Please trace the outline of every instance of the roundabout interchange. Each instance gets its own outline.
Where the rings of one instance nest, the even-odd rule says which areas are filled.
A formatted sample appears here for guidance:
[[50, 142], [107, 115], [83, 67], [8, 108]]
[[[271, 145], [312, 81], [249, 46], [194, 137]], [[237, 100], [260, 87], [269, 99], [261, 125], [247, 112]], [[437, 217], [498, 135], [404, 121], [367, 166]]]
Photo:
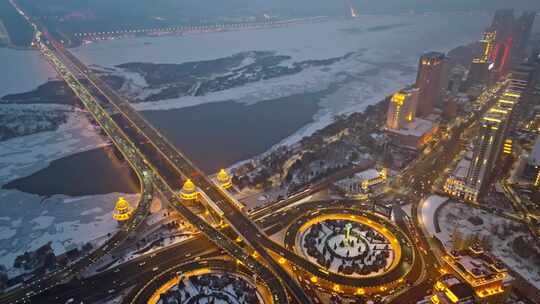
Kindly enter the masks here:
[[[328, 269], [321, 265], [317, 265], [322, 273], [326, 273], [325, 277], [317, 277], [291, 263], [290, 270], [296, 274], [298, 281], [307, 287], [328, 294], [340, 294], [344, 296], [354, 297], [363, 296], [367, 297], [388, 295], [394, 292], [398, 286], [403, 286], [405, 281], [410, 281], [418, 279], [412, 273], [416, 253], [405, 233], [388, 219], [381, 215], [366, 211], [369, 207], [356, 201], [331, 201], [306, 202], [286, 212], [275, 213], [272, 217], [264, 217], [258, 221], [259, 225], [266, 226], [273, 221], [278, 221], [269, 225], [266, 231], [270, 234], [276, 234], [278, 229], [286, 232], [285, 243], [286, 248], [303, 255], [304, 251], [298, 241], [303, 234], [309, 233], [309, 229], [321, 223], [330, 221], [336, 224], [330, 236], [346, 239], [345, 230], [340, 228], [341, 223], [347, 226], [345, 222], [351, 222], [356, 224], [351, 230], [351, 234], [357, 233], [359, 228], [363, 227], [362, 236], [350, 237], [350, 240], [362, 239], [360, 247], [364, 249], [356, 258], [350, 255], [348, 261], [356, 261], [357, 265], [361, 265], [360, 260], [361, 255], [369, 256], [371, 248], [375, 247], [377, 252], [384, 252], [383, 247], [388, 245], [389, 262], [373, 273], [352, 274]], [[172, 279], [177, 280], [179, 271], [177, 267], [173, 267], [154, 278], [135, 294], [131, 293], [130, 300], [124, 303], [157, 303], [157, 294], [166, 294], [169, 289], [174, 287], [169, 284]], [[241, 273], [252, 279], [252, 274], [241, 265], [222, 256], [220, 260], [210, 259], [181, 265], [191, 271], [197, 264], [199, 270], [213, 269], [217, 272]], [[219, 260], [219, 267], [210, 267]], [[280, 261], [286, 266], [289, 262]], [[283, 230], [283, 223], [287, 226]], [[304, 257], [309, 260], [309, 256]]]
[[[389, 221], [375, 214], [355, 209], [334, 209], [330, 208], [317, 211], [301, 217], [294, 222], [287, 230], [285, 244], [287, 248], [299, 252], [328, 271], [327, 284], [341, 284], [340, 289], [349, 294], [379, 293], [388, 289], [399, 283], [403, 282], [413, 264], [414, 254], [411, 243], [403, 232]], [[336, 291], [338, 285], [333, 285], [332, 290]]]

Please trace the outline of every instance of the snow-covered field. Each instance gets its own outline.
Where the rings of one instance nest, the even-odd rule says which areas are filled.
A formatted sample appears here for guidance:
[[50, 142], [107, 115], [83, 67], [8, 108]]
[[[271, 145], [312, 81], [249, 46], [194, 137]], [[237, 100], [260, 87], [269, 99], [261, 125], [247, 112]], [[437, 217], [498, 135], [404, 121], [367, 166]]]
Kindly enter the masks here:
[[[177, 285], [172, 288], [162, 296], [162, 299], [157, 303], [168, 303], [167, 300], [172, 302], [174, 299], [183, 303], [194, 301], [201, 304], [229, 304], [252, 303], [264, 303], [261, 295], [257, 292], [256, 288], [252, 286], [247, 279], [239, 275], [218, 273], [210, 273], [194, 277], [189, 277], [185, 278]], [[209, 284], [211, 277], [217, 283], [218, 281], [227, 282], [228, 284], [223, 283], [223, 288], [213, 287], [213, 284]], [[206, 285], [202, 284], [196, 284], [197, 279], [205, 282], [208, 280]], [[249, 287], [243, 287], [245, 285]]]
[[[366, 232], [370, 230], [359, 229], [355, 227], [351, 229], [349, 238], [347, 238], [345, 232], [336, 233], [333, 228], [325, 224], [327, 222], [322, 222], [322, 230], [319, 234], [319, 238], [320, 242], [315, 245], [317, 251], [327, 260], [331, 260], [328, 270], [334, 273], [344, 273], [339, 270], [340, 265], [349, 266], [356, 263], [360, 266], [367, 265], [372, 265], [375, 261], [374, 254], [383, 249], [388, 245], [387, 241], [382, 242], [377, 240], [371, 239]], [[312, 229], [310, 226], [302, 235], [297, 237], [297, 245], [302, 251], [304, 256], [308, 258], [312, 263], [319, 264], [317, 258], [309, 254], [305, 246], [306, 237]], [[392, 263], [394, 259], [393, 251], [390, 249], [384, 265], [377, 271], [369, 273], [369, 275], [377, 275], [383, 273]], [[363, 277], [363, 274], [354, 273], [349, 276]], [[376, 234], [380, 236], [375, 230], [371, 230]], [[345, 244], [342, 248], [340, 244]], [[365, 254], [365, 259], [361, 256]], [[330, 251], [334, 250], [334, 254]]]
[[[221, 58], [248, 51], [275, 51], [279, 55], [287, 55], [293, 57], [283, 64], [313, 59], [324, 59], [342, 56], [350, 52], [356, 53], [350, 58], [328, 67], [307, 69], [295, 75], [266, 80], [199, 97], [184, 97], [136, 105], [139, 110], [180, 108], [204, 103], [228, 100], [234, 100], [245, 103], [252, 103], [300, 93], [321, 91], [339, 82], [339, 88], [320, 103], [321, 109], [315, 114], [314, 121], [283, 140], [281, 144], [293, 143], [332, 122], [334, 116], [361, 110], [404, 86], [414, 81], [418, 57], [422, 53], [433, 50], [447, 51], [454, 47], [478, 40], [484, 27], [489, 24], [490, 16], [486, 14], [429, 14], [421, 15], [407, 14], [403, 15], [362, 16], [355, 20], [333, 20], [321, 23], [297, 25], [285, 28], [192, 35], [176, 37], [142, 38], [109, 41], [89, 44], [75, 49], [75, 53], [87, 63], [109, 68], [128, 62], [177, 63]], [[138, 87], [144, 87], [144, 82], [138, 77], [132, 81]]]
[[[61, 195], [56, 195], [49, 198], [44, 198], [17, 191], [0, 191], [0, 201], [2, 205], [2, 215], [0, 219], [0, 264], [11, 267], [16, 256], [27, 251], [32, 251], [50, 242], [56, 255], [61, 254], [74, 245], [81, 246], [88, 242], [99, 244], [104, 241], [103, 237], [109, 233], [113, 234], [119, 226], [112, 218], [114, 203], [119, 194], [113, 193], [109, 194], [74, 198]], [[138, 195], [125, 195], [128, 200], [135, 203], [138, 201]]]
[[[524, 259], [514, 252], [512, 248], [512, 244], [517, 237], [529, 235], [527, 231], [515, 229], [520, 226], [520, 224], [495, 215], [490, 214], [480, 209], [474, 208], [468, 205], [451, 201], [444, 205], [440, 205], [440, 200], [435, 200], [433, 206], [440, 206], [438, 216], [441, 232], [436, 234], [434, 230], [428, 229], [429, 233], [439, 238], [447, 249], [451, 249], [453, 245], [453, 241], [452, 234], [458, 231], [463, 237], [474, 236], [482, 240], [487, 240], [491, 248], [491, 253], [502, 261], [510, 268], [521, 275], [526, 280], [537, 288], [540, 288], [540, 270], [539, 265], [535, 264], [531, 259]], [[483, 223], [475, 226], [469, 219], [475, 217], [479, 217]], [[434, 215], [434, 211], [430, 214]]]

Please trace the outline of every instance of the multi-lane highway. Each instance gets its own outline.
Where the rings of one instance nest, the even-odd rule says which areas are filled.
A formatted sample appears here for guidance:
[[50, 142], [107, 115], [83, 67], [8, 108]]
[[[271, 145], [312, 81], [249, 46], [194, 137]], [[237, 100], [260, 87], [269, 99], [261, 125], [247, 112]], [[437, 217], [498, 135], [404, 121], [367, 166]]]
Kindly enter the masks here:
[[[275, 285], [285, 284], [299, 303], [312, 303], [300, 286], [259, 243], [259, 239], [263, 234], [239, 208], [237, 203], [218, 186], [216, 185], [171, 144], [134, 109], [129, 102], [120, 96], [98, 77], [93, 74], [84, 64], [48, 36], [53, 49], [64, 62], [69, 62], [63, 65], [75, 69], [74, 74], [85, 76], [92, 87], [111, 103], [131, 124], [133, 128], [146, 137], [153, 146], [177, 171], [181, 175], [194, 181], [202, 192], [219, 207], [230, 225], [242, 236], [280, 279]], [[169, 183], [161, 178], [155, 178], [156, 190], [162, 193], [183, 216], [196, 227], [215, 241], [223, 248], [238, 259], [252, 264], [253, 268], [262, 266], [256, 263], [242, 250], [233, 241], [222, 235], [209, 224], [183, 205]], [[264, 282], [271, 283], [275, 281], [268, 275]], [[154, 170], [159, 177], [160, 174]], [[261, 273], [265, 271], [261, 268]]]
[[[141, 198], [137, 208], [132, 217], [121, 229], [101, 246], [91, 252], [71, 265], [24, 284], [20, 287], [16, 288], [0, 297], [0, 303], [15, 303], [27, 301], [33, 296], [49, 289], [70, 279], [75, 275], [87, 268], [101, 258], [119, 246], [127, 237], [132, 231], [136, 230], [145, 218], [152, 198], [151, 192], [152, 190], [151, 180], [148, 175], [148, 170], [144, 163], [119, 128], [115, 128], [105, 114], [105, 110], [98, 105], [91, 102], [91, 96], [74, 76], [66, 72], [64, 68], [53, 64], [59, 74], [63, 75], [65, 80], [79, 98], [90, 110], [94, 118], [102, 127], [104, 131], [108, 134], [112, 141], [132, 167], [139, 179], [141, 187]], [[48, 61], [53, 62], [55, 57], [49, 53], [44, 53]]]
[[[76, 94], [89, 112], [113, 141], [125, 154], [126, 158], [135, 169], [140, 169], [141, 176], [150, 176], [154, 189], [161, 193], [182, 215], [217, 245], [225, 250], [234, 257], [240, 260], [267, 284], [272, 293], [273, 297], [270, 301], [274, 303], [288, 303], [287, 296], [280, 279], [264, 266], [253, 258], [234, 242], [181, 204], [177, 195], [145, 158], [116, 123], [108, 112], [100, 105], [99, 98], [91, 93], [95, 88], [86, 89], [75, 75], [79, 76], [83, 74], [85, 70], [78, 70], [77, 65], [70, 61], [63, 49], [58, 49], [58, 44], [52, 41], [44, 28], [42, 32], [46, 38], [43, 42], [40, 36], [38, 40], [39, 47], [42, 53], [64, 79]], [[18, 297], [6, 299], [6, 303], [14, 302], [13, 299], [22, 299]], [[24, 295], [31, 296], [38, 292], [32, 291]], [[55, 284], [62, 282], [55, 279]]]
[[[191, 261], [196, 257], [216, 256], [221, 254], [218, 248], [205, 238], [200, 235], [186, 241], [137, 258], [90, 277], [74, 280], [66, 284], [60, 285], [34, 298], [35, 303], [64, 303], [71, 298], [88, 303], [110, 297], [109, 291], [116, 293], [131, 286], [136, 286], [133, 290], [138, 291], [160, 271]], [[371, 207], [354, 200], [327, 200], [323, 201], [312, 201], [290, 206], [282, 206], [277, 202], [266, 207], [267, 212], [262, 213], [256, 212], [251, 215], [254, 221], [263, 228], [267, 234], [272, 235], [290, 224], [295, 222], [297, 218], [316, 210], [322, 210], [326, 208], [354, 209], [365, 210]], [[130, 303], [134, 301], [135, 292], [126, 298], [125, 303]], [[223, 229], [224, 234], [231, 235], [235, 233], [229, 227]]]

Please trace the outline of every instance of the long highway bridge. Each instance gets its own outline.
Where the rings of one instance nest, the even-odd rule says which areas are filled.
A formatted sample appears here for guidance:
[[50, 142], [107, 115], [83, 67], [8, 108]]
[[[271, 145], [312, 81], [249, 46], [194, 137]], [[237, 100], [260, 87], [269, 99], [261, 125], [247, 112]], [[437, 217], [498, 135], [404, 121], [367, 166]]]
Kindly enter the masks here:
[[[289, 303], [288, 298], [281, 281], [276, 275], [252, 257], [233, 241], [183, 205], [176, 193], [144, 156], [134, 145], [134, 144], [106, 110], [100, 104], [100, 99], [91, 93], [92, 88], [88, 89], [78, 79], [87, 69], [78, 70], [78, 66], [69, 60], [70, 58], [62, 48], [58, 48], [58, 44], [52, 40], [44, 28], [39, 28], [35, 22], [38, 32], [36, 41], [41, 52], [75, 93], [89, 112], [111, 139], [117, 148], [119, 148], [136, 171], [141, 170], [143, 176], [149, 176], [155, 189], [159, 192], [190, 222], [219, 247], [225, 250], [232, 256], [241, 261], [259, 277], [270, 290], [273, 296], [272, 303]], [[26, 301], [40, 289], [35, 288], [25, 294], [23, 289], [18, 289], [18, 292], [10, 294], [1, 299], [3, 303], [15, 303], [19, 301]], [[307, 301], [300, 303], [310, 303], [306, 296]], [[58, 285], [61, 281], [55, 280]], [[303, 290], [298, 286], [299, 291]], [[301, 295], [297, 297], [301, 300]], [[43, 29], [40, 33], [39, 29]]]
[[[273, 293], [273, 303], [288, 303], [287, 296], [282, 286], [282, 281], [277, 277], [267, 268], [252, 257], [232, 240], [194, 213], [190, 209], [185, 207], [170, 183], [160, 175], [158, 170], [151, 164], [148, 157], [142, 156], [142, 158], [154, 174], [154, 186], [177, 211], [196, 228], [203, 233], [219, 247], [222, 248], [238, 260], [242, 261], [264, 281]], [[48, 39], [42, 43], [42, 52], [51, 54], [52, 63], [67, 75], [88, 76], [84, 79], [92, 84], [91, 90], [101, 93], [103, 97], [119, 110], [121, 114], [131, 122], [136, 119], [140, 124], [142, 118], [138, 114], [128, 103], [117, 95], [98, 78], [92, 75], [86, 67], [79, 61], [75, 61], [75, 57], [53, 40], [44, 32], [43, 32]], [[152, 141], [155, 147], [160, 147], [164, 138], [148, 124], [145, 123], [140, 125], [134, 125], [140, 133], [156, 141]], [[110, 125], [115, 125], [118, 130], [123, 133], [127, 142], [127, 136], [108, 114]], [[143, 130], [154, 132], [149, 137]], [[92, 112], [92, 107], [85, 105], [88, 110]], [[66, 73], [67, 67], [71, 70]], [[303, 290], [299, 286], [298, 290]], [[133, 116], [128, 116], [128, 113]], [[101, 125], [105, 124], [100, 122]]]

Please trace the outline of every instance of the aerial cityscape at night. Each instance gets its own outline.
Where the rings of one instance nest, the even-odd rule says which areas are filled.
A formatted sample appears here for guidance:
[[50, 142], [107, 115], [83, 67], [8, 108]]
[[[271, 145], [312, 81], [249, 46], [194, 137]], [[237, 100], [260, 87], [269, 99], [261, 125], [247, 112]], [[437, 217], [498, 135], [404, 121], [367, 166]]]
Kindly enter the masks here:
[[352, 0], [233, 0], [226, 1], [204, 0], [0, 0], [0, 304], [30, 303], [167, 304], [451, 304], [540, 304], [540, 7], [538, 0], [390, 0], [374, 1]]

